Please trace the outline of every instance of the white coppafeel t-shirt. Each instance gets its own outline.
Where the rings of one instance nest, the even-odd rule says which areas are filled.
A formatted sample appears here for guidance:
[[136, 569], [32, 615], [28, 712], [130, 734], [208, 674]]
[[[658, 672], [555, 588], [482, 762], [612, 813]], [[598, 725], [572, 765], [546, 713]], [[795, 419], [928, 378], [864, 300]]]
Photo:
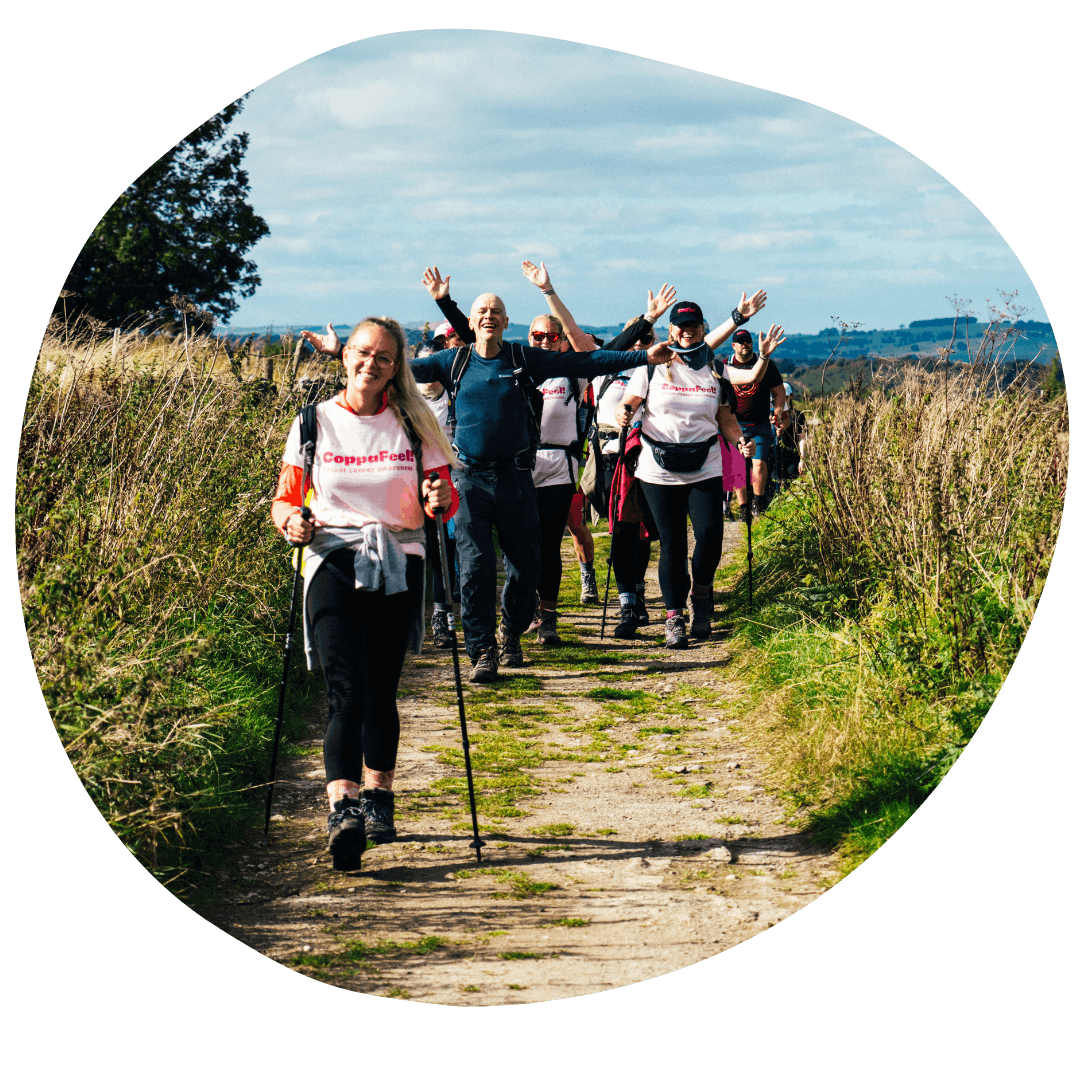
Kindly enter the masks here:
[[[650, 383], [646, 367], [635, 369], [627, 388], [628, 395], [646, 398], [641, 415], [643, 433], [656, 441], [687, 444], [715, 439], [718, 431], [718, 408], [720, 383], [707, 366], [695, 371], [678, 359], [667, 365], [657, 365]], [[648, 443], [643, 439], [635, 474], [638, 479], [650, 483], [672, 485], [692, 483], [723, 475], [721, 450], [718, 441], [711, 447], [703, 467], [694, 473], [673, 473], [659, 467]]]
[[[312, 473], [312, 510], [318, 524], [333, 526], [358, 526], [378, 521], [394, 532], [421, 527], [425, 518], [417, 496], [417, 465], [408, 436], [388, 407], [375, 416], [357, 416], [336, 398], [316, 406], [317, 431], [315, 460]], [[290, 430], [283, 455], [284, 462], [302, 468], [298, 417]], [[448, 464], [444, 453], [425, 442], [422, 447], [422, 468], [429, 470]], [[406, 554], [424, 555], [424, 545], [409, 543], [401, 545]]]
[[[541, 421], [541, 442], [556, 444], [562, 446], [569, 445], [577, 439], [577, 404], [571, 391], [571, 379], [564, 377], [543, 381], [538, 387], [544, 395], [544, 405]], [[577, 457], [570, 463], [564, 450], [539, 450], [532, 474], [534, 487], [538, 488], [562, 484], [577, 483], [579, 463]], [[583, 397], [588, 386], [588, 380], [577, 380], [579, 401]]]

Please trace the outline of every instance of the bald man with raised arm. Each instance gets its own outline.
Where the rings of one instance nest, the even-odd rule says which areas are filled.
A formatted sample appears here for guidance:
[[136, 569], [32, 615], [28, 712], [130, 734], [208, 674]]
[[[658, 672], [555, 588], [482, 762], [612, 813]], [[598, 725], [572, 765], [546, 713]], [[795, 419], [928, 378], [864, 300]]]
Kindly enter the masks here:
[[[461, 612], [466, 651], [473, 662], [472, 682], [493, 682], [500, 666], [521, 666], [520, 636], [532, 618], [540, 569], [539, 526], [536, 494], [531, 475], [536, 449], [536, 434], [530, 431], [528, 389], [552, 377], [590, 378], [649, 363], [663, 363], [672, 356], [664, 343], [645, 351], [554, 352], [502, 342], [509, 322], [503, 301], [493, 293], [483, 293], [472, 303], [468, 326], [474, 336], [454, 397], [453, 445], [463, 467], [453, 475], [461, 503], [455, 519], [461, 582]], [[455, 392], [453, 374], [459, 349], [448, 349], [409, 362], [418, 382], [440, 382]], [[501, 600], [501, 626], [496, 626], [496, 574], [495, 531], [505, 560], [506, 578]]]

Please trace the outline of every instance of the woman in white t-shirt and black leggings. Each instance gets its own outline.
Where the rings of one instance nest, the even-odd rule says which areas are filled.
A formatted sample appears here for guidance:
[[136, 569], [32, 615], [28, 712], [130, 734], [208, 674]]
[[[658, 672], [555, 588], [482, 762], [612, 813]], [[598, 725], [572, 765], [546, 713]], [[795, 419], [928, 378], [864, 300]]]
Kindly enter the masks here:
[[[368, 838], [380, 843], [395, 839], [392, 789], [399, 737], [396, 694], [407, 646], [418, 650], [423, 637], [424, 516], [439, 508], [451, 515], [458, 506], [448, 469], [457, 462], [440, 424], [420, 394], [405, 358], [405, 333], [394, 320], [373, 318], [357, 325], [342, 352], [348, 385], [336, 398], [317, 405], [315, 460], [308, 492], [303, 491], [299, 420], [290, 429], [271, 513], [275, 525], [292, 544], [306, 544], [304, 571], [304, 637], [309, 669], [320, 665], [326, 679], [329, 715], [324, 740], [324, 759], [331, 812], [328, 819], [329, 847], [335, 870], [357, 870]], [[306, 502], [313, 514], [309, 522], [300, 513]]]
[[[661, 544], [658, 576], [666, 610], [666, 647], [685, 648], [688, 642], [683, 611], [689, 584], [692, 613], [691, 635], [702, 640], [711, 634], [712, 582], [723, 551], [723, 468], [717, 429], [746, 456], [753, 452], [753, 440], [745, 440], [731, 409], [705, 337], [704, 317], [698, 304], [679, 300], [670, 315], [669, 341], [678, 359], [656, 368], [651, 379], [645, 370], [635, 370], [628, 385], [618, 418], [620, 426], [627, 426], [640, 406], [642, 445], [635, 470], [658, 530]], [[687, 516], [693, 526], [695, 546], [691, 564], [691, 582], [686, 582]], [[779, 331], [775, 326], [760, 336], [760, 353], [767, 358]]]

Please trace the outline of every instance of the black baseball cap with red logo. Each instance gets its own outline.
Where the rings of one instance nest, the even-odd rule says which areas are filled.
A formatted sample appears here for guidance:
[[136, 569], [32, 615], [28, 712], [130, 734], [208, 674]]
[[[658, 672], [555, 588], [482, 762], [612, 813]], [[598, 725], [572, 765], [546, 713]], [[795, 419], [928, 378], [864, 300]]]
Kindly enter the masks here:
[[696, 303], [686, 301], [677, 303], [671, 312], [669, 323], [676, 325], [682, 325], [695, 323], [704, 325], [705, 321], [701, 308]]
[[751, 333], [744, 329], [737, 329], [732, 337], [733, 343], [751, 343], [752, 345], [753, 339]]

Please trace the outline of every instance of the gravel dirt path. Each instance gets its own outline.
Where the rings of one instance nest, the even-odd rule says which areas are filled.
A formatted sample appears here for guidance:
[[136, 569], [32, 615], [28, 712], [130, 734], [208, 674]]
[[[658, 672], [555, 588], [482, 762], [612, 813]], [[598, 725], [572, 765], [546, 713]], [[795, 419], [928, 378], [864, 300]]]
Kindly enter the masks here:
[[[724, 595], [719, 595], [712, 639], [680, 653], [662, 649], [662, 604], [655, 584], [655, 557], [648, 591], [652, 625], [629, 643], [599, 638], [601, 610], [564, 603], [559, 627], [574, 641], [553, 650], [526, 643], [527, 668], [503, 674], [494, 686], [466, 689], [466, 704], [481, 811], [482, 864], [476, 862], [466, 802], [450, 655], [430, 648], [406, 661], [400, 697], [402, 741], [396, 780], [398, 842], [367, 851], [360, 872], [334, 873], [325, 850], [327, 812], [321, 754], [324, 701], [312, 711], [307, 741], [283, 765], [269, 838], [258, 829], [236, 847], [231, 870], [222, 871], [216, 900], [199, 911], [227, 933], [302, 974], [358, 992], [455, 1005], [489, 1005], [541, 1001], [596, 992], [657, 976], [721, 952], [772, 926], [822, 893], [836, 877], [836, 858], [812, 845], [763, 782], [763, 764], [739, 734], [740, 688], [726, 674]], [[564, 544], [565, 598], [578, 585], [573, 549]], [[727, 559], [745, 557], [739, 527], [729, 524]], [[598, 537], [597, 568], [603, 567], [604, 541]]]

